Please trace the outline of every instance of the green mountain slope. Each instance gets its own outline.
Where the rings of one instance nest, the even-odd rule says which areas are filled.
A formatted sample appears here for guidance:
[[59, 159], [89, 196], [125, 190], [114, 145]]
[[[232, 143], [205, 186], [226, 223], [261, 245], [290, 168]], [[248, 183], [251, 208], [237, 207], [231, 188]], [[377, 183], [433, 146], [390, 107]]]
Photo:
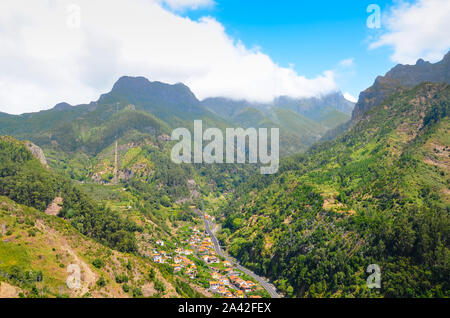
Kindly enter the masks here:
[[[0, 196], [0, 226], [6, 230], [0, 232], [0, 292], [0, 297], [26, 297], [30, 298], [53, 297], [93, 297], [97, 298], [158, 297], [183, 297], [187, 296], [177, 287], [177, 279], [170, 275], [148, 260], [136, 255], [112, 250], [81, 234], [65, 220], [54, 216], [47, 215], [42, 212], [26, 206], [18, 204], [5, 197]], [[73, 266], [77, 266], [80, 270], [80, 288], [69, 289], [66, 281], [73, 272]]]
[[314, 98], [297, 98], [281, 97], [277, 98], [271, 103], [263, 103], [251, 102], [243, 100], [238, 101], [225, 98], [208, 98], [201, 102], [202, 106], [221, 117], [235, 126], [252, 127], [276, 127], [280, 128], [280, 147], [282, 156], [306, 151], [313, 143], [321, 139], [326, 132], [350, 120], [350, 114], [354, 104], [346, 100], [341, 93], [333, 93], [322, 97]]
[[280, 134], [280, 142], [281, 156], [305, 151], [316, 141], [321, 137], [327, 129], [324, 125], [294, 112], [290, 110], [280, 108], [276, 108], [268, 110], [262, 110], [254, 108], [246, 108], [233, 116], [229, 119], [235, 126], [247, 128], [279, 128]]
[[[155, 184], [140, 183], [148, 187], [146, 192], [139, 188], [138, 179], [134, 179], [132, 183], [113, 187], [91, 184], [76, 184], [62, 173], [41, 164], [28, 148], [28, 143], [19, 141], [11, 137], [0, 137], [0, 273], [0, 284], [7, 284], [5, 288], [14, 295], [0, 295], [11, 297], [23, 296], [30, 297], [139, 297], [143, 296], [176, 297], [201, 297], [209, 294], [201, 280], [193, 282], [183, 273], [176, 275], [168, 264], [157, 264], [148, 259], [157, 238], [165, 238], [168, 245], [173, 241], [181, 245], [181, 240], [168, 223], [174, 226], [177, 220], [193, 218], [182, 208], [164, 209], [160, 207], [165, 204], [164, 191], [160, 189], [164, 177], [160, 174], [158, 187], [152, 188]], [[74, 290], [67, 288], [67, 267], [72, 264], [80, 265], [82, 272], [82, 288]], [[183, 180], [182, 172], [176, 170], [177, 181], [168, 180], [164, 183], [175, 192], [179, 182]], [[128, 155], [127, 160], [122, 161], [123, 167], [142, 162], [134, 148], [134, 156]], [[167, 206], [172, 207], [171, 199], [166, 196]], [[200, 263], [198, 268], [204, 271], [205, 265]], [[162, 202], [151, 201], [159, 196]]]
[[281, 131], [281, 155], [292, 154], [305, 151], [327, 131], [348, 120], [348, 115], [340, 110], [346, 111], [351, 105], [343, 98], [342, 94], [332, 94], [322, 98], [300, 99], [279, 98], [272, 104], [251, 103], [244, 101], [237, 101], [221, 98], [213, 98], [200, 102], [186, 85], [181, 84], [171, 85], [159, 82], [151, 82], [145, 78], [123, 76], [115, 83], [111, 91], [100, 96], [99, 100], [85, 105], [72, 106], [66, 103], [61, 103], [49, 110], [16, 116], [5, 114], [0, 114], [0, 135], [10, 135], [16, 138], [30, 140], [46, 150], [69, 152], [82, 153], [96, 155], [111, 144], [115, 139], [138, 133], [152, 135], [153, 141], [160, 136], [169, 134], [172, 129], [182, 127], [192, 129], [194, 120], [203, 120], [204, 127], [217, 127], [223, 130], [228, 127], [279, 127]]
[[[392, 297], [449, 296], [449, 216], [450, 206], [449, 117], [450, 85], [424, 84], [391, 96], [383, 104], [368, 111], [352, 129], [335, 140], [317, 145], [306, 154], [284, 160], [279, 176], [256, 176], [239, 188], [223, 210], [224, 229], [220, 237], [229, 248], [229, 252], [240, 259], [243, 264], [276, 281], [277, 286], [289, 296], [330, 297], [354, 296], [359, 297]], [[378, 264], [381, 268], [382, 286], [379, 290], [366, 288], [366, 267], [371, 264]]]

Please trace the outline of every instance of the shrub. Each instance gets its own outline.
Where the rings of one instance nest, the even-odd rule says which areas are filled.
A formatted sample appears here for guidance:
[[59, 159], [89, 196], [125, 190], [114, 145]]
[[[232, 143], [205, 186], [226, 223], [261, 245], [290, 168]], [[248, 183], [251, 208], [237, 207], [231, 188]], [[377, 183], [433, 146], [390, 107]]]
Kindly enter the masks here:
[[104, 265], [104, 264], [103, 260], [102, 260], [98, 258], [96, 259], [91, 263], [95, 266], [93, 267], [95, 267], [99, 269], [103, 267]]
[[106, 285], [106, 281], [102, 275], [98, 280], [97, 283], [98, 286], [101, 287], [105, 287]]

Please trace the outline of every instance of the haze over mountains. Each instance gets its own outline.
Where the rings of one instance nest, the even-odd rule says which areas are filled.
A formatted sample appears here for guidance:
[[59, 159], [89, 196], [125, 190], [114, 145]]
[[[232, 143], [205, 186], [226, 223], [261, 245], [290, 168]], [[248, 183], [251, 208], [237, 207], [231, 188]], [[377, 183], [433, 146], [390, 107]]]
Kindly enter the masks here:
[[[113, 115], [131, 105], [133, 109], [128, 109], [129, 117], [134, 110], [146, 112], [145, 118], [152, 122], [148, 127], [155, 125], [165, 133], [170, 134], [169, 128], [190, 127], [195, 119], [202, 119], [207, 126], [220, 128], [233, 127], [279, 127], [281, 131], [281, 150], [283, 154], [289, 154], [305, 150], [329, 130], [349, 120], [349, 115], [354, 105], [345, 99], [341, 93], [335, 93], [318, 98], [296, 99], [281, 96], [269, 104], [261, 104], [244, 101], [235, 101], [224, 98], [211, 98], [200, 102], [188, 87], [182, 84], [171, 85], [159, 82], [152, 82], [143, 77], [133, 77], [123, 76], [115, 83], [111, 91], [100, 96], [99, 100], [86, 105], [71, 106], [66, 103], [61, 103], [49, 110], [16, 116], [0, 113], [0, 133], [14, 135], [44, 144], [52, 140], [61, 141], [61, 134], [65, 134], [73, 140], [79, 138], [72, 133], [81, 129], [86, 132], [102, 122], [106, 123]], [[122, 122], [130, 126], [121, 128], [120, 134], [136, 127], [136, 122], [129, 119]], [[141, 123], [139, 129], [145, 129], [145, 125]], [[68, 123], [67, 127], [61, 123]]]

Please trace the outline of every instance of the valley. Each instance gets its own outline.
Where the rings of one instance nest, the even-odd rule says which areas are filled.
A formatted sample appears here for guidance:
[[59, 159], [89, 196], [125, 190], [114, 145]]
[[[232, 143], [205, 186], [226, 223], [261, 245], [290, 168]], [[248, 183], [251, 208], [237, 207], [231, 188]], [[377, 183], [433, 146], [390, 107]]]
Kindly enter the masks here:
[[200, 215], [204, 223], [205, 229], [212, 241], [217, 255], [224, 258], [227, 262], [245, 274], [249, 276], [259, 283], [269, 294], [271, 298], [278, 298], [280, 297], [276, 291], [276, 288], [265, 279], [257, 275], [253, 272], [247, 269], [242, 266], [234, 259], [225, 254], [222, 249], [218, 240], [215, 235], [215, 230], [216, 226], [212, 222], [208, 220], [209, 218], [205, 216], [205, 214], [197, 210], [196, 212]]
[[[60, 104], [49, 110], [23, 115], [0, 114], [0, 291], [3, 296], [24, 297], [181, 297], [192, 298], [213, 297], [244, 298], [313, 297], [449, 297], [449, 168], [450, 130], [448, 115], [450, 97], [449, 78], [442, 78], [449, 61], [448, 53], [442, 62], [395, 68], [361, 95], [352, 117], [349, 110], [355, 106], [338, 93], [311, 99], [294, 99], [281, 96], [272, 103], [255, 103], [216, 98], [199, 101], [186, 85], [152, 82], [142, 77], [122, 77], [114, 85], [112, 90], [89, 104], [75, 106]], [[259, 174], [261, 165], [238, 163], [174, 163], [170, 154], [176, 143], [170, 136], [173, 130], [182, 127], [193, 133], [195, 120], [201, 120], [204, 128], [216, 128], [223, 133], [230, 127], [280, 128], [280, 165], [277, 174]], [[371, 264], [379, 264], [382, 274], [382, 289], [368, 289], [366, 268]], [[73, 289], [65, 281], [75, 273], [79, 269], [81, 287]], [[328, 133], [337, 135], [326, 139]]]

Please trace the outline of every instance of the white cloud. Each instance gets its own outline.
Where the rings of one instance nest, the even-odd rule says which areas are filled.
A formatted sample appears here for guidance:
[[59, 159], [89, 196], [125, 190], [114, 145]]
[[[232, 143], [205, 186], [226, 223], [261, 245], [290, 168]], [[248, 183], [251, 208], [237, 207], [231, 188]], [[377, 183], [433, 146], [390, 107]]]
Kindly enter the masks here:
[[371, 50], [383, 46], [391, 46], [395, 49], [391, 59], [396, 62], [406, 64], [414, 64], [419, 57], [434, 62], [440, 60], [450, 47], [450, 38], [449, 34], [450, 26], [450, 1], [446, 0], [419, 0], [413, 4], [401, 2], [390, 11], [385, 18], [386, 29], [379, 39], [370, 45]]
[[224, 96], [238, 99], [243, 98], [256, 101], [269, 101], [280, 95], [299, 97], [315, 96], [336, 90], [333, 71], [326, 71], [312, 80], [300, 75], [288, 67], [281, 67], [258, 49], [250, 49], [227, 35], [223, 25], [209, 16], [196, 21], [181, 17], [163, 8], [158, 0], [77, 0], [81, 13], [80, 28], [69, 28], [67, 22], [74, 15], [66, 10], [73, 0], [1, 0], [0, 8], [0, 111], [15, 113], [28, 112], [50, 107], [61, 101], [77, 104], [96, 100], [100, 94], [109, 90], [121, 75], [144, 76], [150, 79], [171, 83], [182, 82], [189, 86], [200, 99], [212, 96]]
[[355, 103], [359, 100], [358, 99], [349, 93], [347, 92], [343, 94], [344, 98], [349, 101]]
[[345, 59], [339, 62], [339, 66], [344, 67], [350, 67], [354, 66], [354, 58], [347, 58], [349, 59]]
[[207, 7], [211, 7], [215, 5], [215, 2], [212, 0], [160, 0], [161, 2], [166, 4], [167, 5], [172, 9], [178, 11], [185, 9], [197, 9]]

